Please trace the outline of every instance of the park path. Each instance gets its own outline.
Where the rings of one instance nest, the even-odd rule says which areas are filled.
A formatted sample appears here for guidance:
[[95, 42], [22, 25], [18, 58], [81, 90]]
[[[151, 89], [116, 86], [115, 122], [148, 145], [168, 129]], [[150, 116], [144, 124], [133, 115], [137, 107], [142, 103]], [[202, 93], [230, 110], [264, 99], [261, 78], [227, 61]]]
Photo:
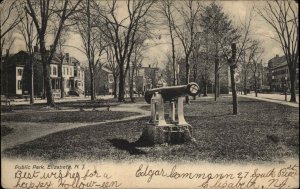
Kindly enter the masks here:
[[[286, 105], [291, 107], [295, 107], [299, 108], [299, 95], [297, 95], [297, 103], [289, 102], [284, 100], [284, 95], [276, 94], [263, 94], [259, 93], [257, 98], [254, 93], [251, 93], [247, 95], [240, 95], [240, 94], [237, 96], [244, 97], [254, 99], [270, 102], [279, 104]], [[290, 99], [290, 95], [289, 94], [287, 99]]]
[[[144, 117], [150, 116], [150, 112], [146, 110], [141, 109], [141, 106], [145, 106], [145, 104], [140, 104], [136, 103], [134, 104], [122, 104], [118, 106], [109, 108], [112, 111], [119, 111], [134, 112], [139, 113], [139, 115], [135, 115], [116, 120], [107, 120], [99, 122], [81, 123], [49, 123], [17, 122], [2, 122], [0, 126], [5, 126], [13, 128], [13, 132], [1, 138], [1, 152], [6, 149], [11, 148], [17, 145], [37, 139], [47, 135], [61, 131], [82, 127], [95, 125], [99, 125], [107, 123], [113, 123], [125, 121], [132, 120]], [[100, 108], [96, 110], [102, 110]]]

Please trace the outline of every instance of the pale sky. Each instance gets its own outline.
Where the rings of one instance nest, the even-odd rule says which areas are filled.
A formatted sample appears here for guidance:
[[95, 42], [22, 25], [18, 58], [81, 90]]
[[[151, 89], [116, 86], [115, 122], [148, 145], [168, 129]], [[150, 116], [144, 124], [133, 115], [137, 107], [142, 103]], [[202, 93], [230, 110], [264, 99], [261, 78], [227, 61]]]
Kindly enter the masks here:
[[[267, 62], [269, 59], [273, 58], [276, 54], [283, 55], [282, 51], [279, 44], [267, 36], [274, 36], [275, 34], [271, 27], [262, 20], [262, 18], [257, 15], [254, 20], [252, 30], [253, 37], [259, 39], [263, 41], [263, 46], [265, 50], [263, 57], [263, 62]], [[257, 4], [264, 3], [264, 1], [218, 1], [223, 6], [224, 10], [230, 17], [234, 23], [239, 23], [245, 20], [253, 4]], [[159, 67], [162, 67], [164, 60], [165, 62], [167, 52], [170, 52], [171, 46], [169, 43], [169, 36], [165, 35], [161, 35], [161, 39], [148, 42], [152, 44], [160, 43], [161, 44], [148, 49], [145, 53], [145, 57], [143, 65], [146, 66], [155, 62], [159, 62]], [[76, 58], [80, 61], [86, 62], [86, 58], [84, 54], [77, 50], [76, 49], [67, 47], [64, 52], [70, 52], [70, 56], [74, 56]], [[73, 46], [79, 47], [82, 45], [80, 36], [77, 34], [71, 34], [67, 43], [67, 44]], [[16, 53], [20, 50], [24, 50], [24, 44], [22, 38], [18, 37], [15, 41], [13, 46], [11, 50], [12, 53]], [[14, 36], [18, 36], [16, 33]]]

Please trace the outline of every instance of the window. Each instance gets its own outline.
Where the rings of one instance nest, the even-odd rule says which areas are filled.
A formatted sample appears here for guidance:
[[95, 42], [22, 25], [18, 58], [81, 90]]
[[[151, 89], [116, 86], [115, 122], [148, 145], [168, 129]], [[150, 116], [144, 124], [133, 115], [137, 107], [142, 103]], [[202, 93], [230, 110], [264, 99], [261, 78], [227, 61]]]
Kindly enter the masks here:
[[18, 76], [22, 76], [23, 72], [23, 69], [22, 68], [18, 68], [17, 70], [17, 74]]
[[113, 75], [108, 75], [109, 84], [110, 83], [114, 82], [113, 81]]
[[70, 75], [72, 76], [73, 75], [72, 72], [72, 68], [70, 68]]
[[64, 66], [63, 71], [63, 75], [65, 75], [65, 70], [66, 68]]
[[57, 75], [57, 71], [56, 67], [53, 67], [53, 75]]
[[20, 80], [18, 80], [18, 84], [17, 88], [18, 90], [22, 90], [22, 81]]
[[60, 89], [60, 85], [59, 80], [55, 80], [56, 82], [56, 86], [55, 84], [56, 89]]
[[67, 75], [69, 75], [69, 68], [67, 68]]
[[74, 69], [74, 77], [77, 77], [79, 71], [76, 69]]

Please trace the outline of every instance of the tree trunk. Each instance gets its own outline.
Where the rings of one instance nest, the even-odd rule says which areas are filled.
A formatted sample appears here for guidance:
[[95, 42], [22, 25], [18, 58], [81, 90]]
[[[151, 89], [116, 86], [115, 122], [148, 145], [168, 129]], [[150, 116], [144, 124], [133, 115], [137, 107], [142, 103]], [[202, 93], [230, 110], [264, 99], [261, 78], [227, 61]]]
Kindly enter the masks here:
[[114, 89], [113, 94], [114, 98], [117, 98], [117, 77], [114, 77]]
[[130, 89], [130, 96], [131, 102], [134, 102], [134, 96], [133, 91], [134, 93], [133, 89], [134, 75], [134, 65], [132, 65], [132, 73], [130, 73], [130, 68], [129, 71], [129, 75]]
[[217, 79], [217, 90], [218, 88], [217, 92], [217, 96], [219, 99], [220, 95], [220, 75], [218, 70]]
[[[0, 82], [1, 90], [1, 95], [5, 94], [4, 93], [4, 78], [3, 75], [4, 77], [4, 73], [3, 70], [4, 72], [3, 63], [4, 63], [2, 55], [2, 46], [1, 41], [3, 40], [0, 40], [0, 57], [1, 71], [1, 75], [0, 73], [1, 79], [1, 84]], [[1, 25], [0, 27], [1, 29]]]
[[205, 67], [204, 78], [203, 79], [204, 83], [204, 87], [203, 96], [207, 96], [208, 90], [207, 81], [208, 83], [207, 79], [208, 81], [207, 75], [207, 71]]
[[244, 88], [243, 86], [244, 90], [244, 95], [247, 95], [247, 73], [245, 73], [244, 80]]
[[178, 80], [176, 72], [176, 62], [175, 51], [175, 47], [173, 35], [172, 28], [170, 27], [169, 26], [170, 30], [171, 43], [172, 47], [172, 54], [173, 70], [173, 78], [174, 76], [173, 81], [173, 85], [175, 85], [173, 86], [178, 85]]
[[205, 96], [207, 96], [207, 89], [208, 91], [207, 83], [207, 79], [205, 79], [204, 83], [204, 87], [203, 96], [207, 97]]
[[43, 74], [45, 78], [45, 85], [47, 104], [48, 105], [52, 107], [56, 106], [55, 105], [54, 101], [52, 88], [50, 75], [49, 70], [50, 70], [50, 66], [46, 61], [44, 62], [43, 63]]
[[290, 91], [291, 95], [290, 102], [297, 102], [296, 97], [295, 85], [296, 75], [296, 71], [295, 69], [291, 70], [290, 68], [290, 84], [291, 82]]
[[[189, 80], [190, 70], [190, 66], [188, 58], [190, 56], [186, 56], [186, 84], [189, 84]], [[189, 96], [186, 96], [186, 104], [190, 104]]]
[[257, 91], [257, 80], [255, 76], [254, 81], [255, 93], [255, 97], [257, 97], [258, 96]]
[[235, 66], [230, 66], [230, 74], [231, 80], [232, 96], [233, 110], [233, 114], [236, 115], [237, 115], [238, 111], [238, 109], [237, 104], [238, 104], [237, 100], [237, 96], [236, 87], [234, 75], [235, 75]]
[[61, 60], [61, 66], [60, 64], [61, 69], [59, 70], [61, 70], [60, 75], [61, 80], [60, 81], [61, 94], [61, 98], [64, 98], [64, 85], [63, 70], [63, 60]]
[[217, 57], [215, 60], [215, 75], [214, 73], [215, 78], [214, 93], [214, 99], [216, 102], [218, 95], [217, 96], [218, 89], [218, 68], [219, 64], [218, 59]]
[[60, 81], [61, 91], [61, 98], [64, 98], [64, 79], [62, 76]]
[[124, 69], [122, 64], [119, 64], [120, 68], [119, 83], [119, 91], [118, 100], [119, 102], [123, 102], [125, 101], [124, 94], [124, 88], [125, 82]]
[[8, 84], [8, 61], [9, 53], [9, 49], [6, 49], [5, 65], [5, 91], [6, 91], [5, 93], [7, 98], [6, 99], [6, 106], [8, 102], [8, 100], [7, 100], [9, 95]]
[[33, 57], [32, 58], [33, 54], [31, 54], [30, 57], [31, 73], [31, 80], [30, 95], [30, 104], [34, 104], [34, 72]]
[[91, 99], [93, 102], [96, 98], [95, 89], [95, 81], [94, 77], [95, 79], [95, 74], [93, 69], [91, 65], [91, 62], [89, 67], [90, 71], [90, 83], [91, 87], [90, 85], [91, 89], [90, 87], [91, 95]]
[[41, 55], [43, 66], [43, 70], [44, 84], [46, 96], [47, 101], [47, 105], [53, 107], [55, 106], [53, 95], [53, 93], [51, 84], [50, 71], [49, 73], [50, 67], [50, 62], [47, 61], [47, 59], [48, 59], [46, 50], [45, 45], [45, 41], [43, 36], [39, 36], [40, 38], [40, 43]]

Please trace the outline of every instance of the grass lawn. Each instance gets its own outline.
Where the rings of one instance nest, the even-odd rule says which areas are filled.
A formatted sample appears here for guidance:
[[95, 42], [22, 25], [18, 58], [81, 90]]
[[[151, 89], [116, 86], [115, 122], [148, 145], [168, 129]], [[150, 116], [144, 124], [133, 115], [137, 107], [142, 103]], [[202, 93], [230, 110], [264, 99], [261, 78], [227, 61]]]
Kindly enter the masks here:
[[[120, 104], [120, 102], [118, 102], [118, 99], [112, 99], [97, 99], [93, 101], [89, 99], [82, 100], [68, 101], [56, 101], [56, 108], [59, 109], [70, 109], [83, 107], [86, 108], [97, 108], [111, 106], [116, 106]], [[44, 111], [49, 109], [45, 108], [47, 106], [46, 103], [38, 103], [31, 105], [30, 105], [28, 101], [28, 104], [12, 105], [12, 109], [19, 111], [17, 110], [40, 111]], [[142, 97], [135, 97], [135, 102], [144, 102], [144, 98]], [[132, 103], [130, 99], [131, 98], [125, 98], [125, 103]], [[2, 112], [5, 109], [1, 109]]]
[[231, 98], [223, 97], [214, 102], [213, 99], [207, 100], [194, 101], [191, 105], [185, 105], [185, 110], [186, 120], [194, 127], [193, 134], [197, 142], [178, 145], [171, 145], [141, 146], [136, 142], [140, 137], [143, 127], [149, 118], [146, 118], [130, 121], [78, 128], [55, 133], [15, 147], [10, 149], [7, 149], [2, 153], [10, 157], [21, 157], [45, 159], [79, 159], [102, 160], [102, 159], [132, 161], [136, 160], [157, 161], [161, 160], [172, 161], [192, 161], [196, 160], [214, 162], [251, 162], [282, 161], [286, 158], [299, 158], [299, 109], [268, 102], [260, 101], [239, 97], [239, 115], [235, 116], [231, 115]]
[[13, 132], [13, 129], [4, 125], [1, 125], [1, 137], [3, 137], [7, 135], [8, 135]]
[[138, 113], [129, 112], [113, 111], [91, 111], [93, 110], [85, 111], [81, 111], [77, 110], [79, 111], [65, 111], [43, 112], [37, 112], [31, 113], [33, 112], [23, 113], [25, 112], [19, 113], [13, 113], [9, 114], [1, 115], [1, 120], [4, 122], [14, 121], [15, 122], [45, 122], [56, 123], [77, 122], [97, 122], [106, 120], [110, 120], [121, 119], [125, 117], [136, 115], [138, 115]]

